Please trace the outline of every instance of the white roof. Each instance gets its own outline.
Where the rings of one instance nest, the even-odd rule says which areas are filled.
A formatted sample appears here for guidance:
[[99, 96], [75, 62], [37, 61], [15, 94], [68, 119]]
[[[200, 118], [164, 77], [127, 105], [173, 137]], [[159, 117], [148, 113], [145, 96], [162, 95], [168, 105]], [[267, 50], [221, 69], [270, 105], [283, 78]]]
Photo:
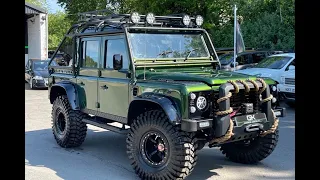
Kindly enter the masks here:
[[290, 57], [295, 58], [295, 53], [281, 53], [283, 54], [279, 54], [271, 55], [271, 57], [278, 56], [286, 56]]

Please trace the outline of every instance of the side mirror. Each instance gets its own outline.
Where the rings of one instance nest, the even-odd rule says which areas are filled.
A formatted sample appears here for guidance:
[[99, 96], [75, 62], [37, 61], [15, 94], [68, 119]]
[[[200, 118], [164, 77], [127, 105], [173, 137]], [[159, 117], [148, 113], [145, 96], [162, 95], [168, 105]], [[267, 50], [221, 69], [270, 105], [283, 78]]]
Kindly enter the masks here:
[[295, 70], [295, 66], [294, 65], [290, 65], [288, 68], [288, 70], [291, 70], [289, 71], [294, 70]]
[[123, 65], [123, 56], [120, 54], [117, 54], [113, 55], [113, 69], [118, 70], [122, 69]]

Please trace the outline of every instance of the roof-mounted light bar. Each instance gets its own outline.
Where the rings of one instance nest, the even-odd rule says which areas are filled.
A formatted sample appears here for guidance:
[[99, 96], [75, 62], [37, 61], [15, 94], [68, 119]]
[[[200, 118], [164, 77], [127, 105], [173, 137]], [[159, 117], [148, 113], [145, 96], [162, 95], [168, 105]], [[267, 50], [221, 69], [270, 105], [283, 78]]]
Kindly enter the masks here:
[[135, 12], [133, 12], [130, 17], [131, 21], [136, 24], [140, 22], [140, 17], [139, 13]]
[[155, 22], [155, 17], [153, 13], [148, 13], [146, 17], [146, 22], [149, 24], [154, 24]]

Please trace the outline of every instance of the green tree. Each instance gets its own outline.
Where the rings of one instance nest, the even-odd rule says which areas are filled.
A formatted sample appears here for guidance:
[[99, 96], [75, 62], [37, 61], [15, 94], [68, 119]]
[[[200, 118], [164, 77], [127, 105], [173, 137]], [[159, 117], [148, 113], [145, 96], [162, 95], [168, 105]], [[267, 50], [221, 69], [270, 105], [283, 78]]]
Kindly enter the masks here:
[[24, 1], [40, 7], [45, 9], [49, 9], [48, 8], [47, 0], [26, 0]]
[[142, 14], [152, 12], [156, 15], [163, 15], [183, 13], [194, 15], [198, 14], [204, 16], [204, 22], [203, 26], [210, 34], [216, 47], [233, 47], [233, 5], [237, 4], [238, 8], [237, 17], [240, 23], [246, 47], [283, 49], [293, 49], [294, 45], [295, 11], [294, 13], [295, 4], [295, 0], [208, 0], [204, 1], [184, 0], [177, 1], [175, 0], [92, 0], [89, 1], [85, 0], [58, 0], [59, 3], [64, 6], [69, 18], [73, 21], [77, 20], [77, 13], [102, 9], [108, 8], [120, 13], [129, 13], [136, 11]]
[[66, 14], [63, 12], [56, 12], [58, 13], [48, 15], [48, 35], [49, 33], [48, 39], [48, 43], [49, 49], [53, 49], [57, 48], [59, 44], [62, 40], [64, 36], [68, 30], [71, 26], [71, 22], [67, 17], [66, 19]]

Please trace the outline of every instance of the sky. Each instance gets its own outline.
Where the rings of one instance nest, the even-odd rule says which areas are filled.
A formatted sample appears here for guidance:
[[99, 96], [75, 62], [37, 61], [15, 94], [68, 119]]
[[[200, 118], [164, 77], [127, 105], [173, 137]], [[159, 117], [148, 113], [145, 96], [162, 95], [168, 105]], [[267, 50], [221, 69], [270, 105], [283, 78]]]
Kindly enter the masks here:
[[62, 9], [57, 2], [57, 0], [47, 0], [48, 5], [49, 13], [54, 13], [58, 11], [63, 11], [63, 7]]

